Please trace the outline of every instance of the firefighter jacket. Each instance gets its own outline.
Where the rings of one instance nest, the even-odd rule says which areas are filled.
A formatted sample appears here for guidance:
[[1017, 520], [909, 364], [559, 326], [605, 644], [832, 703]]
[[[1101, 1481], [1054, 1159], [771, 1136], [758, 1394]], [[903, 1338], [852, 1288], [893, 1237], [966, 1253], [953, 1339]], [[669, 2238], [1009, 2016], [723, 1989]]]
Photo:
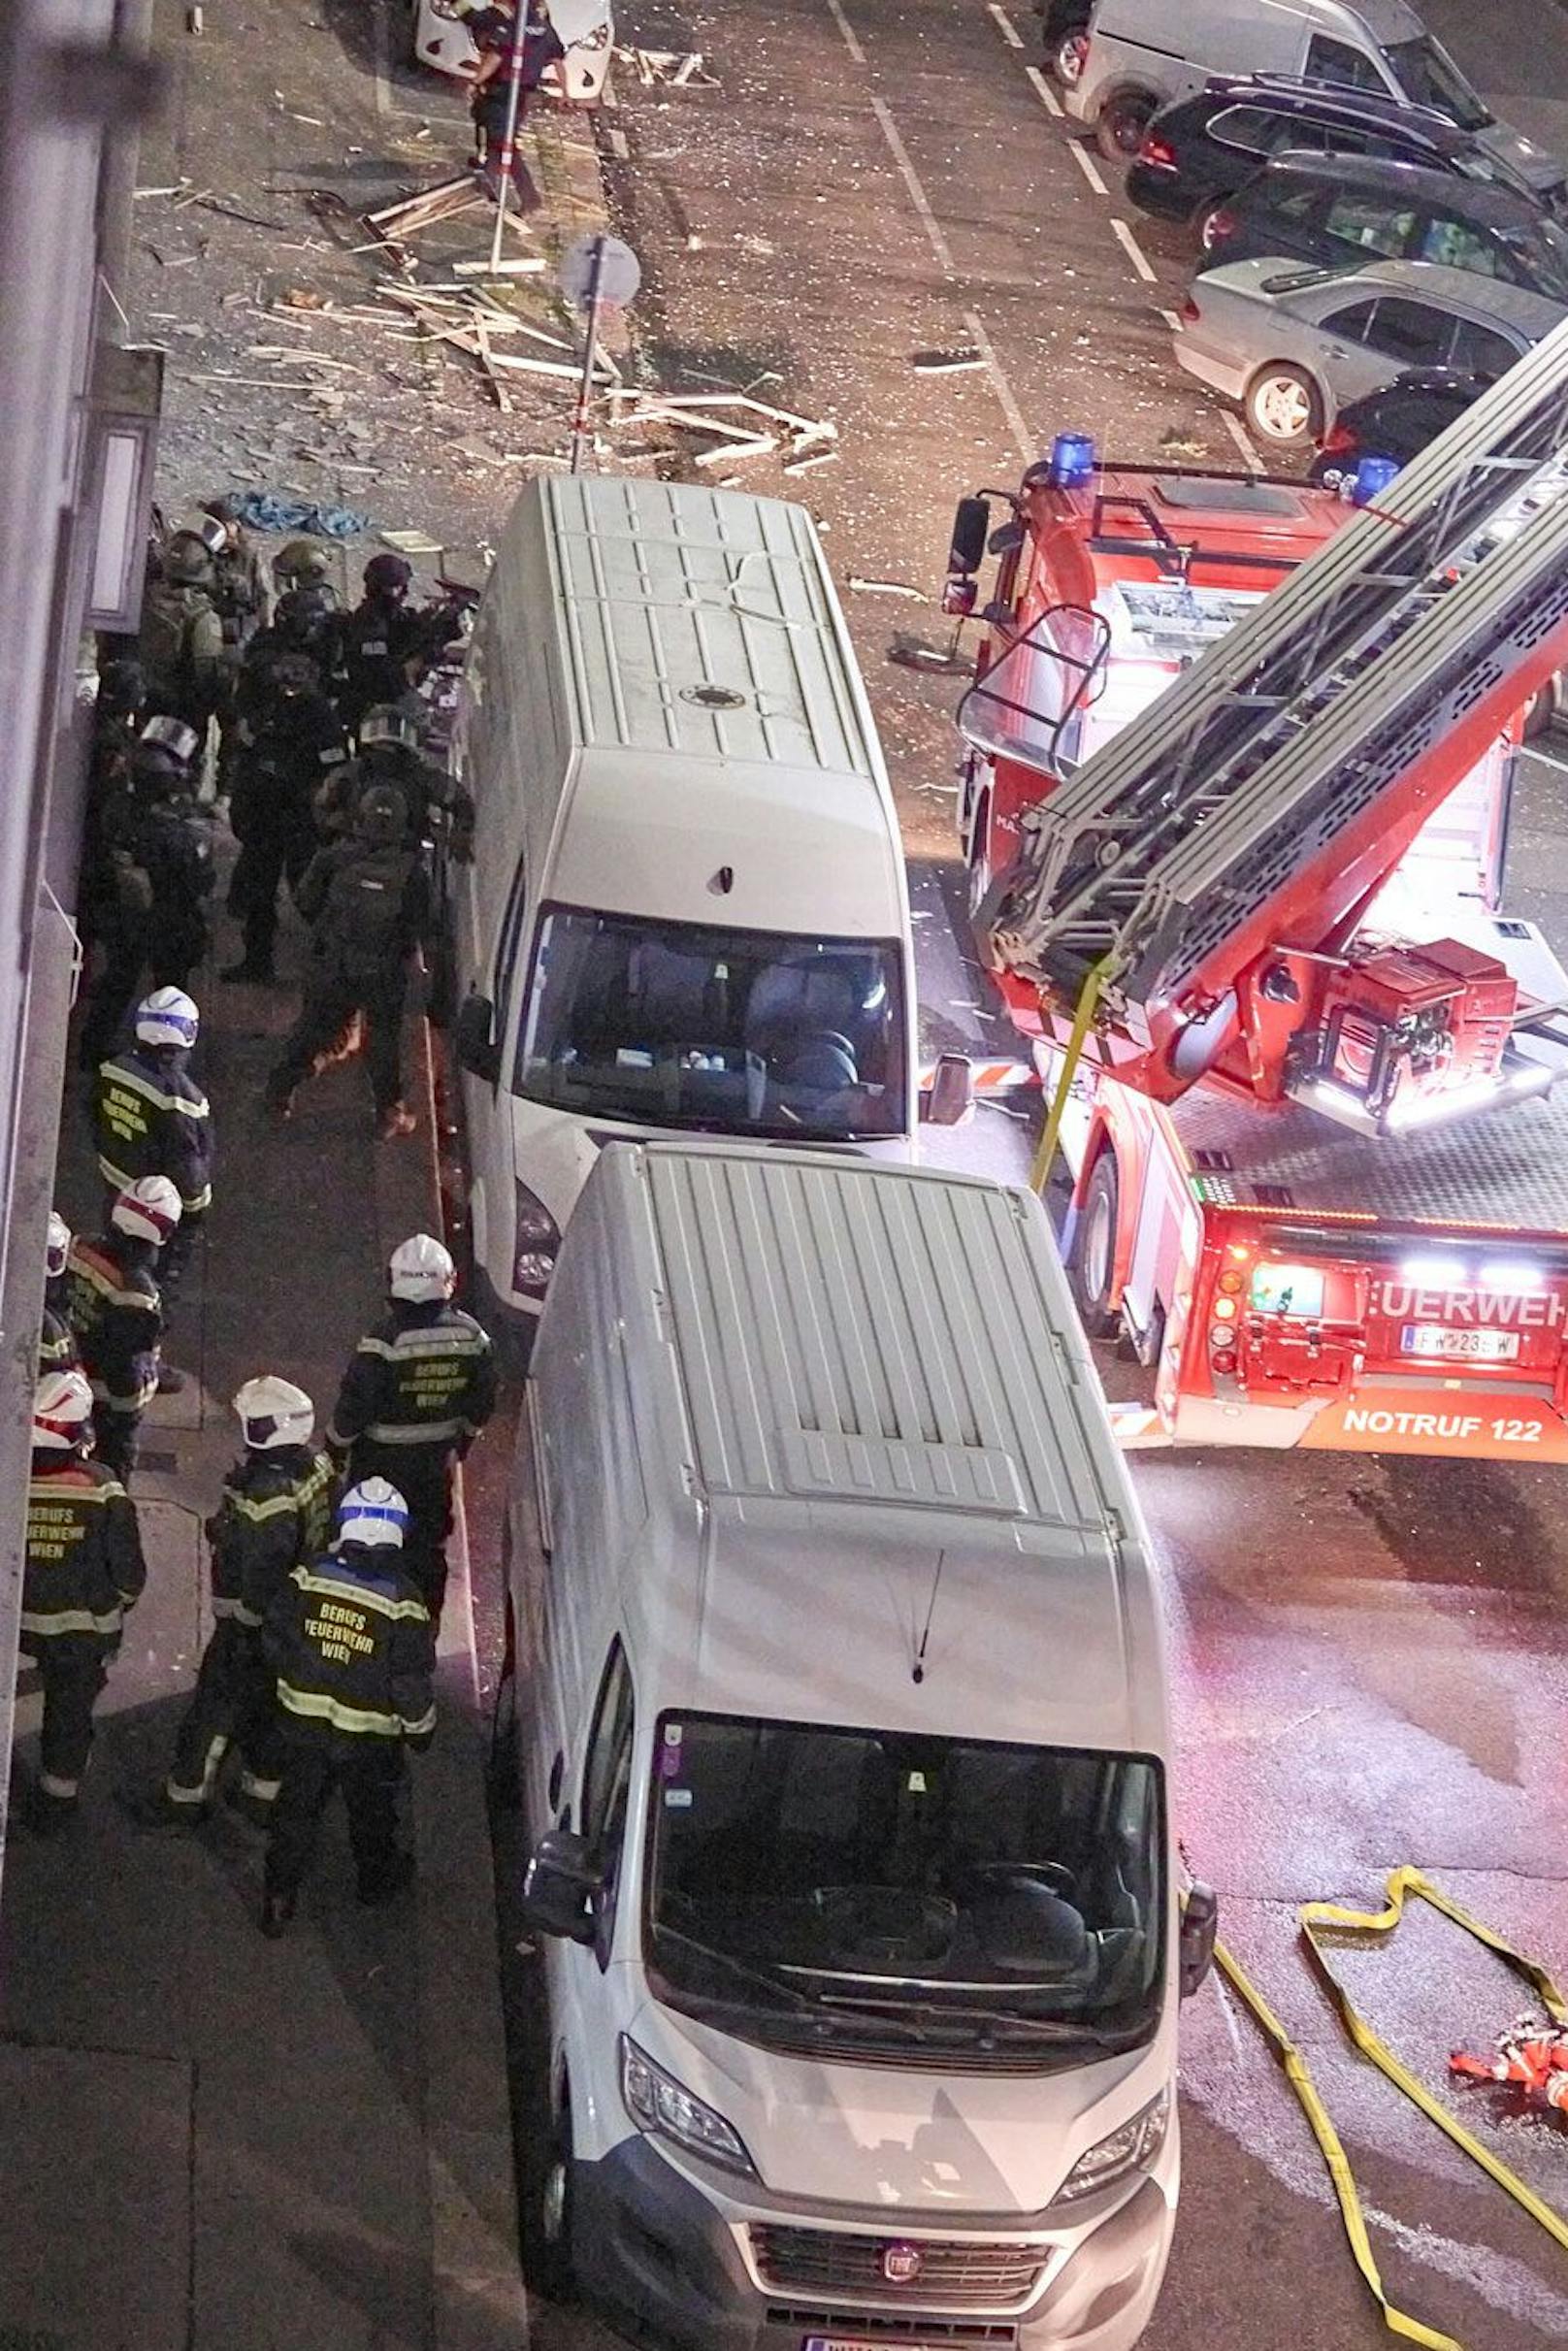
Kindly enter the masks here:
[[228, 1472], [217, 1509], [205, 1527], [211, 1547], [211, 1573], [213, 1615], [257, 1629], [294, 1568], [324, 1551], [331, 1530], [331, 1505], [336, 1474], [329, 1456], [306, 1444], [266, 1450], [247, 1450]]
[[473, 1318], [447, 1301], [395, 1303], [385, 1321], [360, 1340], [345, 1373], [327, 1438], [333, 1449], [351, 1453], [355, 1478], [380, 1473], [409, 1495], [404, 1474], [439, 1466], [442, 1476], [452, 1454], [463, 1453], [496, 1408], [496, 1376], [489, 1337]]
[[188, 1075], [184, 1052], [133, 1047], [101, 1064], [96, 1082], [95, 1120], [98, 1165], [105, 1182], [121, 1191], [145, 1176], [163, 1175], [176, 1185], [185, 1219], [200, 1217], [211, 1203], [212, 1121], [208, 1097]]
[[163, 1328], [161, 1297], [151, 1267], [151, 1245], [114, 1232], [93, 1241], [74, 1237], [67, 1262], [71, 1320], [94, 1398], [119, 1411], [141, 1413], [156, 1393], [159, 1374], [159, 1344]]
[[76, 1337], [66, 1310], [47, 1296], [42, 1315], [38, 1355], [38, 1377], [81, 1368], [81, 1359]]
[[291, 1734], [361, 1751], [364, 1740], [394, 1741], [417, 1747], [428, 1745], [435, 1726], [433, 1626], [428, 1611], [403, 1574], [398, 1555], [352, 1543], [291, 1571], [269, 1612], [263, 1634], [264, 1651], [277, 1676], [277, 1695]]
[[101, 1463], [78, 1454], [35, 1450], [29, 1486], [21, 1634], [23, 1647], [73, 1634], [95, 1636], [107, 1644], [118, 1639], [124, 1615], [141, 1595], [147, 1575], [135, 1507], [117, 1477]]

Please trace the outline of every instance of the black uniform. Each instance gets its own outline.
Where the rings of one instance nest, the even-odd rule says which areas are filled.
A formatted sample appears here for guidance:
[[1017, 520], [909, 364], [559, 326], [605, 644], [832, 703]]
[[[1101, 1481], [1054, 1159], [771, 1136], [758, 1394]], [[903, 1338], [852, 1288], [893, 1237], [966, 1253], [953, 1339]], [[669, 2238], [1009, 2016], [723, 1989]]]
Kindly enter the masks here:
[[329, 1537], [335, 1470], [328, 1455], [307, 1445], [246, 1450], [227, 1476], [217, 1511], [208, 1521], [214, 1631], [203, 1654], [195, 1693], [180, 1726], [165, 1795], [169, 1805], [201, 1812], [210, 1804], [225, 1752], [236, 1742], [243, 1759], [241, 1790], [254, 1802], [269, 1803], [276, 1798], [284, 1761], [273, 1680], [261, 1648], [261, 1628], [294, 1567], [320, 1554]]
[[243, 723], [245, 739], [236, 756], [229, 821], [242, 849], [231, 882], [230, 904], [242, 923], [245, 967], [259, 976], [271, 976], [278, 917], [278, 889], [285, 875], [296, 894], [317, 845], [312, 801], [319, 785], [347, 756], [344, 734], [329, 700], [319, 691], [287, 695], [278, 690]]
[[94, 1399], [95, 1447], [99, 1458], [120, 1478], [135, 1468], [140, 1424], [146, 1408], [157, 1391], [164, 1322], [160, 1291], [152, 1269], [157, 1254], [152, 1243], [114, 1230], [96, 1240], [73, 1239], [67, 1264], [71, 1319]]
[[166, 1176], [180, 1194], [182, 1219], [162, 1251], [158, 1274], [166, 1298], [177, 1287], [211, 1202], [212, 1124], [209, 1100], [188, 1073], [188, 1053], [182, 1048], [137, 1045], [101, 1063], [95, 1094], [95, 1125], [98, 1166], [108, 1192], [107, 1213], [116, 1195], [142, 1177]]
[[446, 779], [413, 748], [397, 744], [377, 743], [336, 768], [316, 796], [315, 813], [318, 830], [330, 841], [352, 834], [359, 805], [365, 792], [377, 787], [390, 788], [405, 804], [405, 840], [413, 847], [421, 843], [429, 833], [432, 807], [447, 799]]
[[450, 1530], [452, 1467], [494, 1413], [498, 1393], [490, 1338], [475, 1320], [448, 1301], [411, 1302], [398, 1300], [381, 1323], [360, 1340], [343, 1378], [328, 1436], [329, 1446], [347, 1456], [349, 1483], [383, 1476], [402, 1493], [410, 1513], [404, 1545], [404, 1563], [439, 1623], [446, 1579], [445, 1541]]
[[41, 1321], [38, 1359], [38, 1377], [81, 1368], [81, 1359], [76, 1337], [64, 1298], [65, 1281], [63, 1277], [48, 1284]]
[[[486, 10], [469, 21], [482, 63], [471, 102], [471, 114], [481, 144], [486, 184], [493, 195], [499, 193], [501, 164], [508, 107], [509, 58], [513, 36], [512, 18], [498, 10]], [[530, 97], [538, 88], [547, 66], [565, 54], [563, 44], [543, 10], [530, 6], [524, 34], [515, 130], [520, 135]], [[524, 159], [519, 139], [515, 140], [510, 169], [521, 212], [537, 211], [542, 199]]]
[[45, 1798], [59, 1808], [75, 1802], [92, 1743], [92, 1710], [106, 1678], [106, 1662], [118, 1647], [124, 1615], [144, 1590], [146, 1572], [135, 1508], [110, 1467], [73, 1453], [35, 1449], [30, 1477], [20, 1647], [40, 1667], [44, 1696], [40, 1781]]
[[282, 1784], [275, 1807], [266, 1869], [266, 1894], [290, 1909], [313, 1851], [320, 1817], [335, 1787], [343, 1794], [361, 1899], [375, 1903], [391, 1896], [411, 1868], [397, 1842], [397, 1797], [406, 1773], [405, 1750], [427, 1747], [435, 1729], [434, 1635], [429, 1615], [390, 1550], [348, 1544], [289, 1575], [267, 1619], [262, 1641], [275, 1676], [286, 1749]]
[[382, 1115], [402, 1102], [401, 1029], [409, 958], [431, 925], [430, 884], [418, 851], [396, 843], [374, 844], [351, 838], [317, 852], [295, 896], [299, 910], [313, 926], [312, 952], [300, 1017], [268, 1082], [268, 1098], [282, 1107], [318, 1060], [338, 1042], [356, 1013], [364, 1014], [367, 1059], [376, 1107]]
[[155, 987], [187, 987], [192, 970], [206, 954], [210, 939], [205, 907], [214, 883], [211, 822], [190, 794], [175, 789], [151, 800], [139, 794], [114, 805], [104, 837], [116, 896], [104, 927], [105, 960], [91, 993], [81, 1047], [82, 1064], [91, 1067], [112, 1050], [147, 972]]
[[409, 690], [408, 665], [419, 652], [422, 640], [421, 618], [403, 599], [371, 593], [339, 620], [337, 631], [338, 707], [346, 729], [355, 735], [367, 711], [379, 703], [396, 704]]

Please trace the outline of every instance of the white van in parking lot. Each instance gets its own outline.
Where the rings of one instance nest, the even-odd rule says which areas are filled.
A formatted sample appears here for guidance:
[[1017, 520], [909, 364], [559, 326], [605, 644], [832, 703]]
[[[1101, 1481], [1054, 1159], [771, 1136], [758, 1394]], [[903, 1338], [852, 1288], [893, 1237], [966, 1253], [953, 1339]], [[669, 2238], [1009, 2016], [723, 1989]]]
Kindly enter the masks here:
[[[470, 1165], [473, 1255], [484, 1305], [537, 1318], [568, 1215], [603, 1143], [619, 1134], [673, 1129], [909, 1155], [917, 1111], [911, 935], [898, 825], [863, 683], [810, 515], [794, 505], [689, 485], [603, 477], [539, 479], [516, 501], [474, 623], [453, 739], [454, 770], [474, 800], [474, 858], [445, 879], [452, 961]], [[931, 1093], [931, 1116], [954, 1117], [966, 1105], [959, 1090]]]
[[1170, 2246], [1179, 2172], [1175, 2088], [1177, 1996], [1202, 1978], [1214, 1939], [1213, 1894], [1195, 1887], [1179, 1914], [1166, 1784], [1169, 1734], [1161, 1627], [1144, 1530], [1039, 1200], [992, 1183], [855, 1159], [668, 1142], [605, 1150], [569, 1229], [535, 1352], [506, 1528], [508, 1605], [530, 1857], [523, 1910], [546, 1948], [551, 2138], [533, 2216], [547, 2269], [692, 2351], [855, 2351], [1005, 2340], [1025, 2351], [1130, 2351], [1150, 2319]]

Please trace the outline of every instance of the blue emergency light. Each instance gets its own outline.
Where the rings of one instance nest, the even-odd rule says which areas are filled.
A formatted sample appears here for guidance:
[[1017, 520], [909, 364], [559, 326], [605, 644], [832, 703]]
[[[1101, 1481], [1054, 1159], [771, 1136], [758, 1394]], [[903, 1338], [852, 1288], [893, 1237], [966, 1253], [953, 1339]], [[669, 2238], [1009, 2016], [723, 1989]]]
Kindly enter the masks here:
[[1068, 432], [1057, 435], [1053, 441], [1047, 465], [1047, 477], [1051, 486], [1061, 489], [1069, 489], [1083, 486], [1092, 480], [1096, 469], [1097, 459], [1094, 440], [1086, 434]]
[[1380, 497], [1401, 470], [1397, 462], [1388, 457], [1372, 455], [1362, 457], [1358, 462], [1350, 488], [1351, 502], [1357, 507], [1365, 506]]

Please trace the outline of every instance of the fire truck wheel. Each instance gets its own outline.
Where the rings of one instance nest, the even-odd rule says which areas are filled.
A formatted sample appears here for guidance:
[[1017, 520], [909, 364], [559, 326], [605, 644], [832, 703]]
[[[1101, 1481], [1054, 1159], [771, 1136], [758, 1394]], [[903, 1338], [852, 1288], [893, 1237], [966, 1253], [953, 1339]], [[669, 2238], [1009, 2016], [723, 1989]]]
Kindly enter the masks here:
[[1107, 1146], [1094, 1161], [1075, 1233], [1068, 1275], [1087, 1334], [1093, 1339], [1114, 1336], [1120, 1327], [1120, 1312], [1111, 1303], [1119, 1207], [1119, 1180], [1114, 1151]]
[[1113, 162], [1128, 162], [1137, 154], [1150, 120], [1157, 110], [1157, 102], [1152, 94], [1135, 89], [1115, 95], [1101, 110], [1095, 128], [1095, 141], [1101, 155]]
[[1258, 371], [1248, 387], [1245, 402], [1248, 422], [1261, 439], [1279, 445], [1296, 444], [1314, 436], [1320, 428], [1321, 412], [1318, 391], [1311, 378], [1300, 370], [1285, 363], [1270, 363]]

